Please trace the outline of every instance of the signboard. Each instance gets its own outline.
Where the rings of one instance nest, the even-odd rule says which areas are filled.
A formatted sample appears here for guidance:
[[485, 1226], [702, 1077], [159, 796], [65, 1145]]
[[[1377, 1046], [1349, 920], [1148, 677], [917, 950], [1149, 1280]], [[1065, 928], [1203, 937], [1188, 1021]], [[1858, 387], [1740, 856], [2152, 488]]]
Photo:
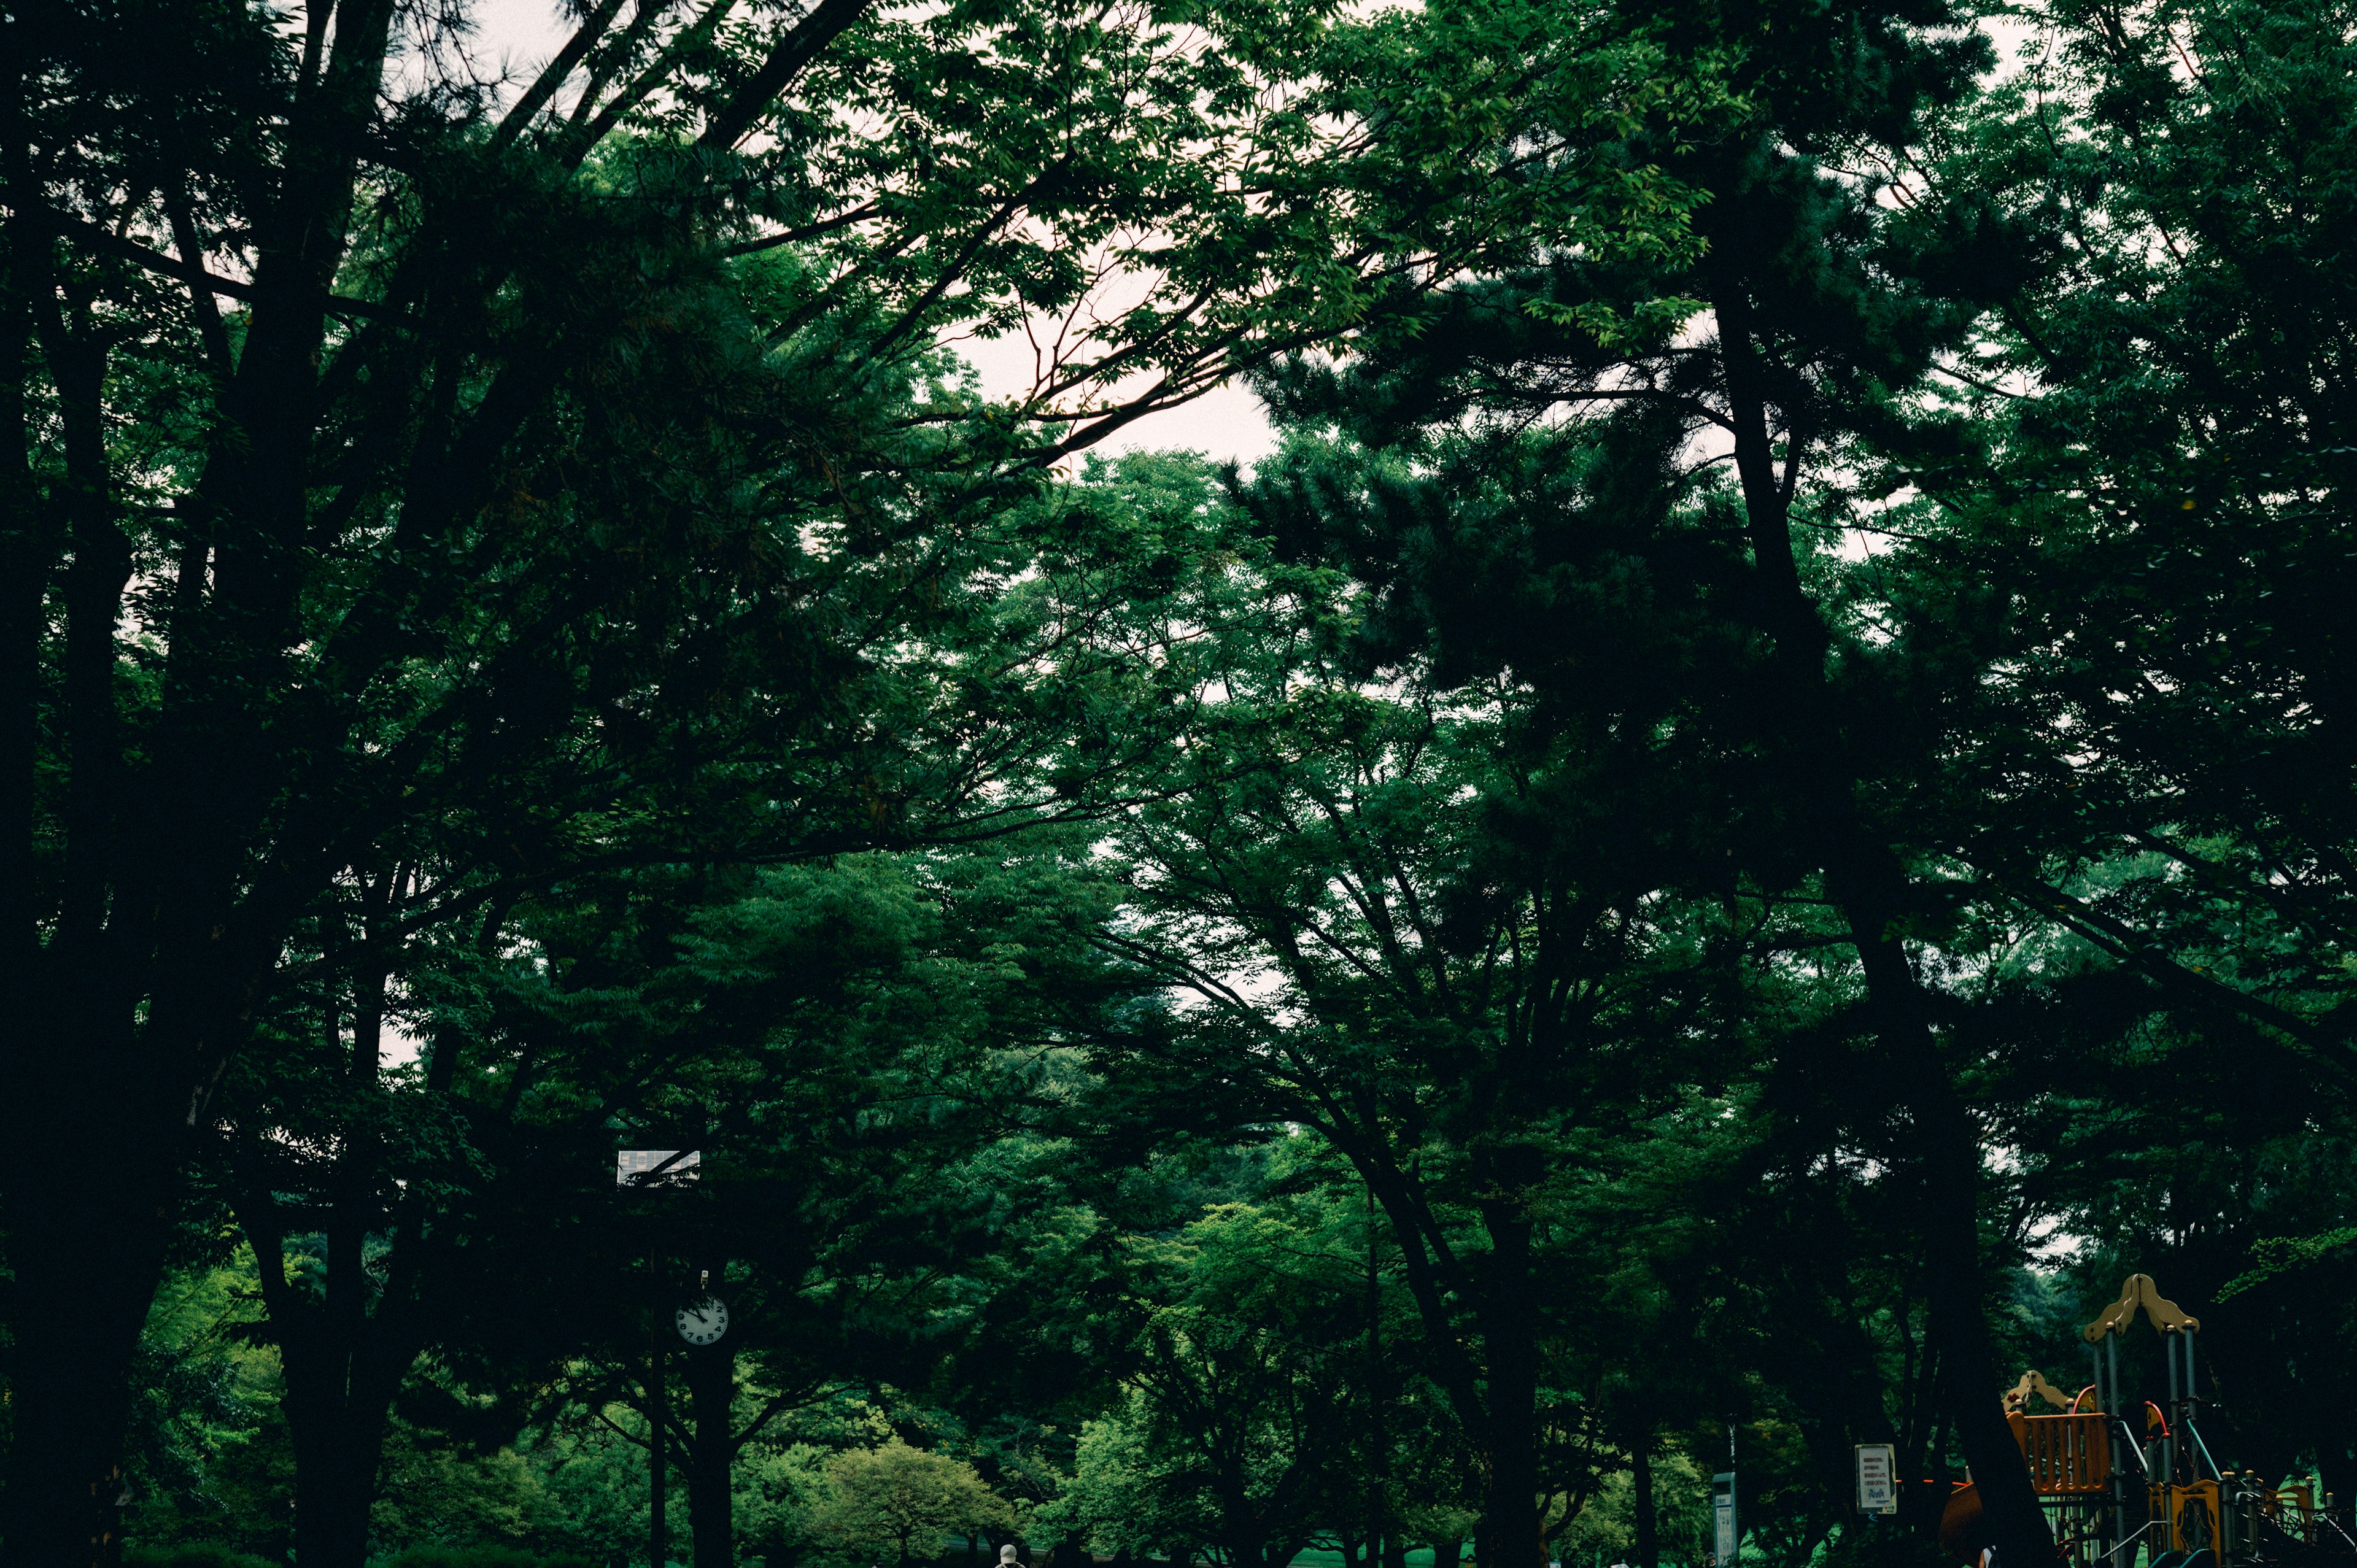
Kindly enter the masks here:
[[1857, 1506], [1861, 1514], [1894, 1514], [1899, 1508], [1894, 1445], [1887, 1444], [1863, 1444], [1856, 1445]]
[[617, 1186], [629, 1187], [683, 1186], [695, 1181], [700, 1159], [700, 1151], [654, 1150], [619, 1150], [617, 1156]]
[[1712, 1483], [1716, 1559], [1722, 1568], [1730, 1568], [1737, 1563], [1739, 1545], [1734, 1471], [1713, 1475]]

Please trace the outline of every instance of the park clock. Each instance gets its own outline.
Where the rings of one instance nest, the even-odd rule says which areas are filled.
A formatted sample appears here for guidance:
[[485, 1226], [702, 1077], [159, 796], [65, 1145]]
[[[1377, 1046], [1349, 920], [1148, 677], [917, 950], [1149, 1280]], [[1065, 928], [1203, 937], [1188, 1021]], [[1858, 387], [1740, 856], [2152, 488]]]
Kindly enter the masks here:
[[712, 1345], [724, 1337], [727, 1330], [729, 1316], [726, 1305], [714, 1295], [680, 1306], [675, 1313], [675, 1324], [682, 1337], [691, 1345], [700, 1347]]

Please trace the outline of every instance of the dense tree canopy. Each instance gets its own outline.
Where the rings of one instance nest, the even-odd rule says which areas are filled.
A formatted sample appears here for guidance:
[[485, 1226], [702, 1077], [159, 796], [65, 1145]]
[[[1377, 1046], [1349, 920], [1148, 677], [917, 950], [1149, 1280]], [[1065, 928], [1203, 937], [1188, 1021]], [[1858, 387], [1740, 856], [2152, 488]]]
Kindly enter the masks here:
[[[1175, 1558], [1235, 1568], [1703, 1562], [1709, 1475], [1739, 1473], [1746, 1559], [1786, 1568], [1926, 1563], [1966, 1470], [2007, 1568], [2053, 1552], [1999, 1398], [2025, 1369], [2078, 1387], [2084, 1323], [2139, 1272], [2200, 1315], [2212, 1464], [2357, 1498], [2348, 1295], [2357, 1261], [2350, 589], [2352, 16], [2289, 0], [1958, 2], [564, 0], [552, 55], [504, 72], [466, 0], [64, 0], [0, 11], [0, 319], [12, 452], [0, 470], [0, 929], [22, 1001], [0, 1049], [0, 1563], [650, 1562], [810, 1563]], [[1250, 471], [1151, 446], [1157, 413], [1245, 379], [1279, 435]], [[1860, 1517], [1851, 1471], [1856, 1444], [1895, 1446], [1898, 1518]], [[1034, 373], [989, 387], [960, 357], [976, 338], [1028, 342]], [[692, 1180], [617, 1182], [620, 1150], [694, 1151]], [[2135, 1340], [2128, 1391], [2162, 1400], [2171, 1372]]]

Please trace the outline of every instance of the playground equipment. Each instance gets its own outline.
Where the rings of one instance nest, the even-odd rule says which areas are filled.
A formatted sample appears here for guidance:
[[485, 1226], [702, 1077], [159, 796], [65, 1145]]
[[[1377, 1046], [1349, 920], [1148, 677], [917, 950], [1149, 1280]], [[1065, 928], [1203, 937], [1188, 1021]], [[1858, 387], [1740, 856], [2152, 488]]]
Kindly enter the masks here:
[[[2148, 1275], [2130, 1275], [2118, 1300], [2083, 1330], [2093, 1362], [2093, 1380], [2069, 1397], [2032, 1370], [2004, 1396], [2005, 1410], [2064, 1560], [2079, 1568], [2243, 1568], [2246, 1565], [2340, 1568], [2357, 1558], [2357, 1545], [2326, 1494], [2319, 1504], [2307, 1482], [2268, 1483], [2255, 1473], [2221, 1469], [2201, 1435], [2195, 1391], [2195, 1340], [2201, 1324], [2159, 1294]], [[2121, 1385], [2120, 1340], [2142, 1314], [2161, 1337], [2169, 1383], [2167, 1408], [2134, 1397]], [[1977, 1490], [1967, 1482], [1950, 1497], [1941, 1524], [1942, 1545], [1967, 1563], [1975, 1562], [1984, 1541]]]

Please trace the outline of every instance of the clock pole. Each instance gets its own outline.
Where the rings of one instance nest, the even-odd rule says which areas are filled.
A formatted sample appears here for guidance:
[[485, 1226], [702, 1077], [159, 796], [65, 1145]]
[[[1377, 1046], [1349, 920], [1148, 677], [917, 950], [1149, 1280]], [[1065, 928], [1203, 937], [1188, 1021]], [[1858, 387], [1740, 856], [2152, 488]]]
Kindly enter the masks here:
[[[658, 1240], [650, 1251], [650, 1356], [647, 1388], [650, 1425], [650, 1568], [667, 1568], [666, 1488], [663, 1305], [661, 1245]], [[617, 1186], [627, 1190], [683, 1187], [696, 1181], [701, 1162], [700, 1150], [624, 1150], [617, 1153]]]
[[664, 1369], [665, 1346], [662, 1304], [660, 1251], [650, 1254], [650, 1273], [656, 1288], [651, 1319], [649, 1397], [651, 1417], [650, 1568], [667, 1568], [665, 1421]]

